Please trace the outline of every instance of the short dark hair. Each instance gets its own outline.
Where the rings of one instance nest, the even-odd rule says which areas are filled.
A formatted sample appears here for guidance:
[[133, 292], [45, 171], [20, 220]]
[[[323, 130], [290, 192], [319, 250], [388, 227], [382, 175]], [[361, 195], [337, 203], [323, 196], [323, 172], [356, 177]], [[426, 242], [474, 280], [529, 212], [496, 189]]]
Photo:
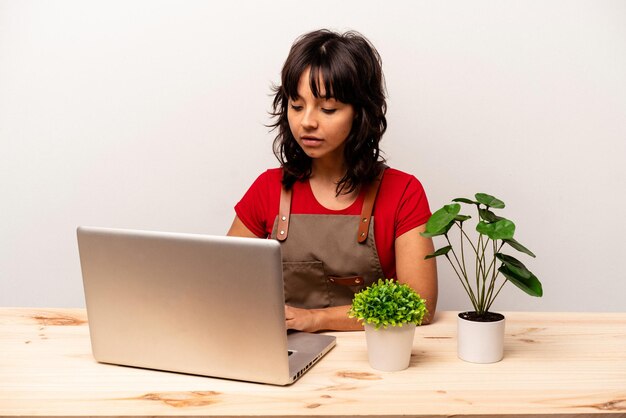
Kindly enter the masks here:
[[274, 153], [283, 168], [283, 185], [289, 190], [296, 181], [308, 179], [311, 174], [311, 158], [307, 156], [297, 143], [290, 129], [287, 116], [289, 99], [298, 99], [298, 85], [301, 75], [310, 67], [310, 87], [315, 98], [320, 96], [320, 80], [323, 80], [326, 99], [330, 97], [353, 106], [355, 113], [355, 118], [344, 149], [344, 158], [348, 167], [345, 175], [339, 181], [336, 194], [353, 192], [360, 185], [369, 183], [375, 179], [384, 160], [380, 154], [379, 143], [387, 127], [385, 89], [380, 56], [372, 44], [362, 35], [351, 30], [342, 34], [323, 29], [304, 34], [295, 41], [284, 64], [281, 75], [281, 85], [274, 87], [273, 110], [270, 114], [277, 120], [269, 126], [278, 131], [273, 144]]

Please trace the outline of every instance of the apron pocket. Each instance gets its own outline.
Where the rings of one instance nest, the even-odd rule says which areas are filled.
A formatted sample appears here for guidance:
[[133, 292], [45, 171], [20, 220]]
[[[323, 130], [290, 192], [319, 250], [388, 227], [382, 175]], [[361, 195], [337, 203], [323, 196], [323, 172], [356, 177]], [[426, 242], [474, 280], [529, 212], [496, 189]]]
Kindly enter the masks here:
[[283, 262], [283, 269], [285, 300], [286, 304], [294, 307], [311, 309], [316, 308], [322, 308], [330, 306], [328, 290], [328, 286], [323, 264], [321, 261], [308, 261], [304, 262]]
[[354, 295], [364, 289], [367, 285], [365, 279], [361, 276], [349, 276], [345, 277], [333, 276], [328, 276], [330, 295], [332, 306], [351, 305]]

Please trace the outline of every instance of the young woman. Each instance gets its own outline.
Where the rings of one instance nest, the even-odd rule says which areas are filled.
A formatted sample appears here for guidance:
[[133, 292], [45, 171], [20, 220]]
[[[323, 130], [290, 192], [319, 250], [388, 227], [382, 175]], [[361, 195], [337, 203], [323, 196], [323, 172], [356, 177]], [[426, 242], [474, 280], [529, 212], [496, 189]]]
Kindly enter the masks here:
[[277, 134], [274, 144], [274, 152], [282, 167], [268, 170], [259, 176], [235, 208], [236, 215], [228, 235], [279, 239], [282, 245], [287, 328], [312, 332], [322, 330], [357, 330], [363, 328], [356, 320], [348, 318], [347, 312], [354, 294], [380, 278], [394, 278], [409, 285], [426, 299], [430, 314], [425, 323], [434, 316], [437, 299], [437, 279], [435, 259], [423, 260], [433, 249], [432, 240], [420, 236], [430, 215], [427, 199], [420, 182], [413, 176], [385, 166], [380, 155], [379, 143], [387, 127], [384, 84], [380, 58], [374, 47], [360, 34], [353, 32], [340, 34], [325, 29], [302, 35], [293, 45], [282, 70], [281, 85], [276, 87], [273, 105]]

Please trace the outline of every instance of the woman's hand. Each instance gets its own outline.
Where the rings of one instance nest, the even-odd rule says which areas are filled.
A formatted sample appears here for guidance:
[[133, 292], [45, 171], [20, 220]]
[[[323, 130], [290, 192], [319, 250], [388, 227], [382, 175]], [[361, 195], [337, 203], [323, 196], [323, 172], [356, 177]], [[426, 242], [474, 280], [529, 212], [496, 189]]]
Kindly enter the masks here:
[[285, 304], [285, 316], [287, 329], [291, 329], [309, 332], [314, 332], [319, 330], [318, 320], [316, 317], [316, 313], [312, 310], [292, 307]]
[[285, 305], [285, 316], [287, 329], [291, 329], [308, 332], [314, 332], [328, 330], [340, 331], [361, 330], [364, 328], [356, 319], [348, 317], [348, 312], [350, 305], [319, 309], [303, 309]]

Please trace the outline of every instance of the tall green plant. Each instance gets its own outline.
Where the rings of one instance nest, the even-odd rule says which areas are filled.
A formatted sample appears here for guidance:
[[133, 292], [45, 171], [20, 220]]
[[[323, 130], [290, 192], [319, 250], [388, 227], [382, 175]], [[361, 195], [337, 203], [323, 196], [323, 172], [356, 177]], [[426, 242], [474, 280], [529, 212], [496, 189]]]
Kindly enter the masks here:
[[[509, 281], [531, 296], [541, 297], [543, 294], [542, 285], [535, 275], [526, 268], [522, 262], [511, 256], [500, 252], [505, 245], [532, 257], [536, 257], [530, 250], [514, 239], [515, 225], [512, 221], [496, 215], [491, 209], [502, 209], [506, 206], [504, 202], [488, 194], [477, 193], [474, 200], [463, 198], [452, 199], [452, 204], [446, 205], [432, 214], [427, 223], [425, 231], [420, 235], [427, 237], [444, 236], [448, 245], [439, 249], [432, 254], [427, 255], [425, 259], [441, 256], [446, 257], [466, 291], [477, 314], [482, 315], [487, 313], [506, 282]], [[460, 214], [461, 207], [460, 203], [476, 206], [478, 221], [476, 227], [478, 238], [473, 241], [466, 232], [463, 224], [472, 217]], [[454, 226], [460, 230], [458, 248], [455, 250], [448, 233]], [[466, 263], [467, 253], [470, 249], [473, 254], [474, 278], [468, 270]], [[504, 277], [498, 287], [497, 279], [501, 273]], [[497, 261], [502, 263], [496, 268]]]

